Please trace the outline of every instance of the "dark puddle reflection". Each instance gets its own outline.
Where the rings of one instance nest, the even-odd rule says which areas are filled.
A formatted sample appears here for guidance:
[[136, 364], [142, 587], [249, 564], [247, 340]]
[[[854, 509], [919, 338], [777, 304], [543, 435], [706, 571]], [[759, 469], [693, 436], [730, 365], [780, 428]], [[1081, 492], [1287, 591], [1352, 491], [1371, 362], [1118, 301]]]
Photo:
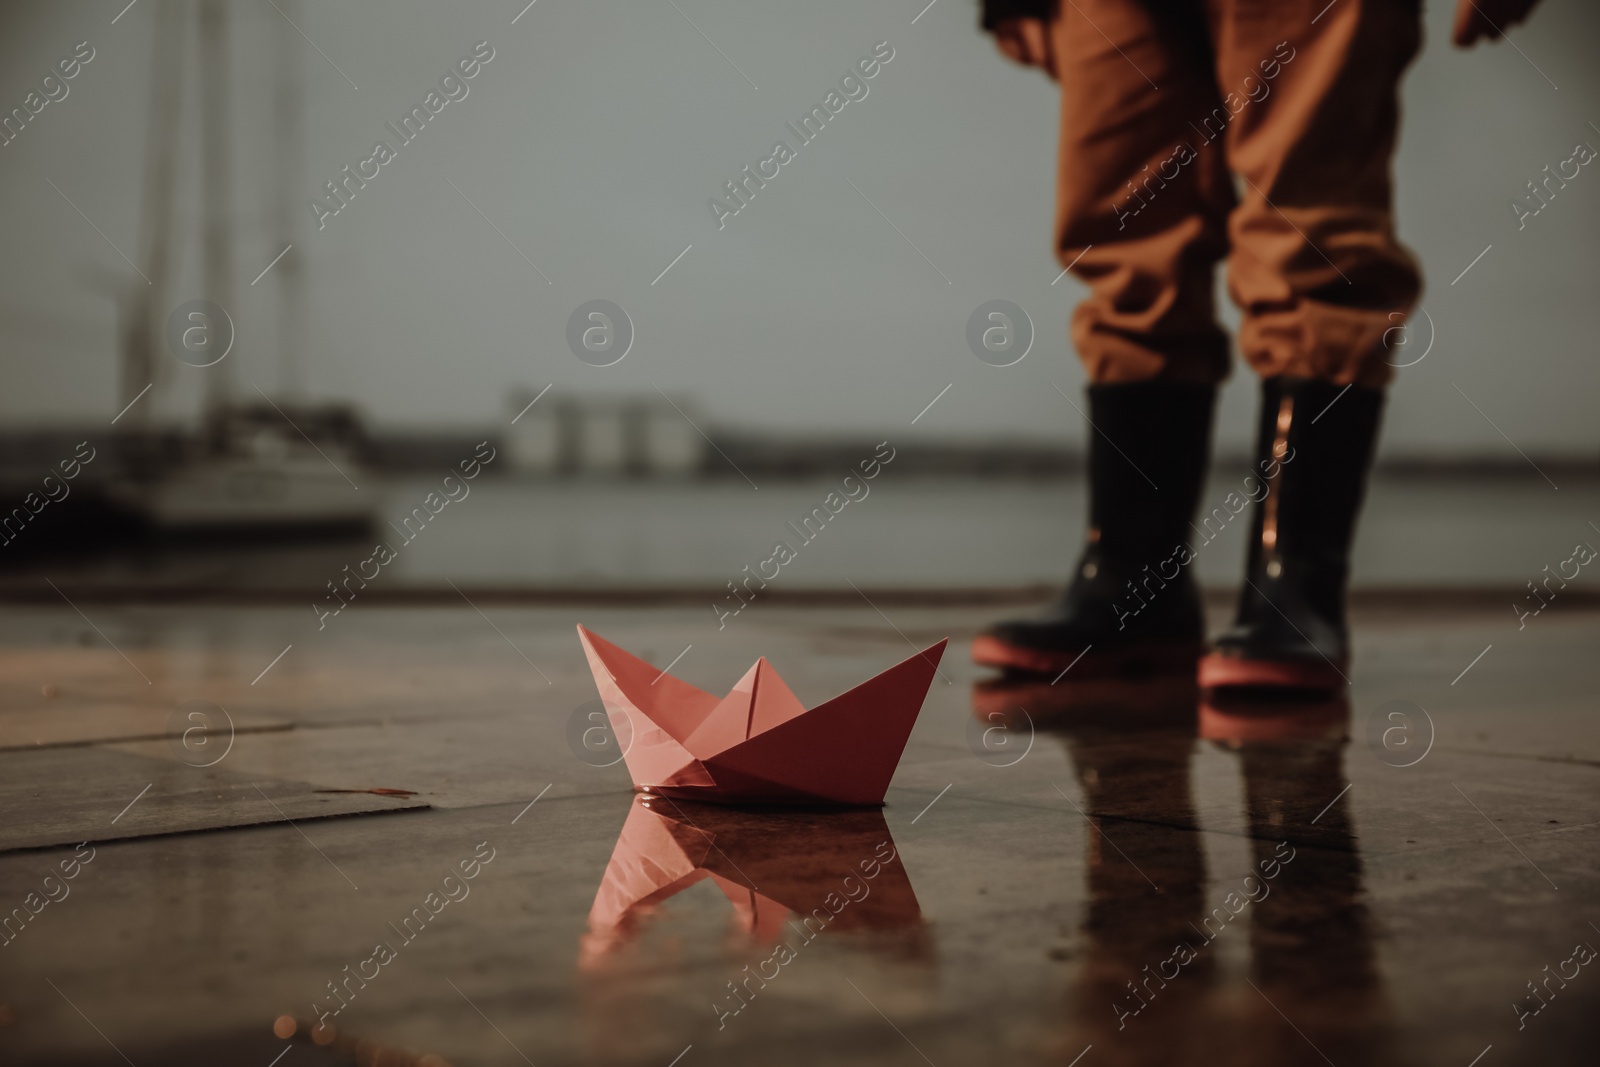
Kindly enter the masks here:
[[730, 948], [744, 954], [786, 944], [796, 953], [823, 933], [834, 941], [840, 932], [875, 932], [886, 936], [868, 939], [873, 946], [907, 959], [931, 959], [931, 944], [915, 894], [881, 811], [808, 811], [723, 808], [640, 793], [635, 796], [598, 889], [580, 945], [578, 964], [585, 972], [602, 969], [642, 944], [650, 927], [662, 919], [664, 903], [698, 883], [709, 879], [729, 902]]
[[[771, 994], [785, 989], [802, 1003], [818, 996], [817, 983], [837, 986], [837, 968], [824, 962], [833, 952], [865, 952], [900, 976], [901, 984], [931, 992], [937, 973], [932, 937], [880, 809], [861, 811], [727, 808], [643, 794], [634, 797], [593, 902], [578, 949], [580, 1039], [590, 1062], [631, 1062], [638, 1052], [632, 1029], [615, 1025], [618, 1019], [632, 1019], [635, 1027], [679, 1029], [710, 1035], [732, 1026], [745, 1038], [781, 1023], [786, 1001]], [[727, 904], [727, 919], [708, 937], [703, 888], [695, 900], [673, 899], [709, 881]]]
[[[1082, 791], [1081, 810], [1090, 822], [1081, 959], [1069, 985], [1059, 1050], [1063, 1063], [1093, 1045], [1096, 1063], [1179, 1064], [1208, 1060], [1237, 1064], [1389, 1062], [1387, 997], [1376, 967], [1370, 919], [1363, 898], [1361, 857], [1351, 821], [1343, 762], [1350, 712], [1347, 697], [1310, 702], [1287, 699], [1225, 700], [1201, 694], [1187, 679], [1137, 681], [1089, 681], [1071, 685], [991, 680], [974, 686], [974, 714], [986, 724], [1037, 730], [1040, 745], [1053, 736], [1064, 745]], [[1251, 862], [1237, 871], [1209, 871], [1190, 781], [1192, 758], [1202, 743], [1235, 753], [1243, 781]]]

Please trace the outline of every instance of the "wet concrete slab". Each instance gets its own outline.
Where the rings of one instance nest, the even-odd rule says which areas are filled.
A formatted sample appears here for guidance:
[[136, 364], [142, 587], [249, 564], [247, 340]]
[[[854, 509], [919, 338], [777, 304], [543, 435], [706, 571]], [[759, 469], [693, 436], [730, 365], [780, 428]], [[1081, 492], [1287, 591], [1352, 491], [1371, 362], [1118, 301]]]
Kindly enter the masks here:
[[[751, 609], [721, 632], [687, 609], [550, 608], [430, 609], [354, 612], [250, 682], [294, 634], [280, 608], [97, 609], [108, 636], [146, 635], [129, 653], [152, 684], [61, 628], [51, 641], [0, 611], [5, 685], [30, 700], [29, 660], [49, 666], [56, 709], [124, 702], [169, 710], [195, 694], [289, 728], [240, 734], [215, 768], [192, 767], [172, 738], [128, 742], [87, 729], [73, 746], [6, 754], [8, 780], [83, 800], [108, 821], [147, 781], [156, 783], [116, 825], [211, 789], [219, 779], [379, 808], [425, 801], [429, 809], [111, 841], [102, 831], [68, 880], [73, 847], [0, 851], [0, 917], [19, 907], [0, 949], [0, 1061], [39, 1064], [168, 1063], [544, 1064], [945, 1063], [1102, 1064], [1536, 1064], [1584, 1062], [1600, 1036], [1600, 984], [1581, 947], [1600, 943], [1600, 735], [1593, 716], [1600, 614], [1548, 614], [1522, 632], [1496, 612], [1443, 610], [1426, 602], [1359, 615], [1351, 690], [1324, 704], [1208, 702], [1182, 681], [986, 685], [961, 644], [986, 617], [967, 608]], [[713, 692], [767, 653], [806, 704], [825, 699], [946, 634], [954, 639], [881, 812], [766, 812], [638, 798], [611, 752], [572, 733], [594, 693], [571, 626], [578, 620], [660, 665]], [[313, 792], [377, 787], [417, 790], [416, 798]]]
[[8, 816], [0, 826], [0, 851], [291, 821], [305, 821], [352, 814], [369, 814], [425, 807], [426, 802], [408, 796], [321, 792], [311, 783], [243, 774], [223, 766], [196, 767], [178, 759], [127, 753], [102, 745], [0, 753], [0, 806]]
[[[62, 708], [48, 707], [11, 708], [0, 721], [0, 751], [127, 741], [182, 739], [187, 733], [192, 741], [196, 735], [189, 732], [205, 719], [208, 709], [193, 708], [200, 718], [189, 718], [189, 712], [155, 705], [120, 704], [94, 705], [78, 702]], [[288, 720], [269, 716], [245, 715], [231, 724], [235, 733], [256, 733], [290, 729]]]

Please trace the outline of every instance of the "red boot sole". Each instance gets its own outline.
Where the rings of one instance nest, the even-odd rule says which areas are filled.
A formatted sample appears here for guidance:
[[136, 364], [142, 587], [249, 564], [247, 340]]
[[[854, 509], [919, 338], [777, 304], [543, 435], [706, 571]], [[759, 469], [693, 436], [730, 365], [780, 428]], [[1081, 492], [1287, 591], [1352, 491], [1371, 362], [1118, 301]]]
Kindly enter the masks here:
[[1028, 674], [1055, 677], [1070, 669], [1074, 677], [1134, 679], [1187, 674], [1193, 671], [1203, 649], [1198, 642], [1161, 642], [1114, 650], [1097, 651], [1092, 648], [1075, 652], [1056, 652], [1015, 645], [989, 635], [981, 635], [973, 639], [971, 653], [973, 661], [980, 665]]
[[1251, 659], [1212, 653], [1201, 659], [1198, 666], [1198, 684], [1201, 689], [1271, 689], [1334, 692], [1349, 684], [1343, 667], [1327, 662], [1312, 663], [1269, 659]]

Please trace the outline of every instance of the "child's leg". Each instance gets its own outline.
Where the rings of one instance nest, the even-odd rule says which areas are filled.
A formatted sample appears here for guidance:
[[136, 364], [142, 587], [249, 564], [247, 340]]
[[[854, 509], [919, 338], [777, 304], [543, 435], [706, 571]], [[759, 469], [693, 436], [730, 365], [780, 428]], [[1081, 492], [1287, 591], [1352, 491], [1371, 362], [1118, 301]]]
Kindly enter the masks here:
[[1240, 178], [1241, 199], [1229, 219], [1229, 288], [1244, 314], [1238, 342], [1243, 356], [1262, 377], [1285, 375], [1380, 387], [1391, 377], [1384, 335], [1404, 322], [1418, 295], [1420, 280], [1416, 262], [1394, 235], [1390, 171], [1397, 130], [1399, 78], [1421, 43], [1417, 0], [1211, 0], [1218, 33], [1217, 80], [1232, 116], [1225, 135], [1228, 163]]
[[1150, 5], [1119, 0], [1063, 1], [1053, 32], [1062, 91], [1057, 206], [1058, 257], [1091, 291], [1072, 319], [1072, 338], [1092, 382], [1130, 382], [1158, 378], [1211, 384], [1227, 376], [1229, 342], [1214, 317], [1213, 266], [1226, 252], [1225, 219], [1234, 202], [1220, 142], [1210, 143], [1206, 121], [1219, 103], [1215, 82], [1213, 53], [1200, 0]]
[[1341, 688], [1348, 683], [1349, 654], [1344, 602], [1350, 548], [1380, 419], [1383, 387], [1392, 373], [1385, 335], [1398, 330], [1416, 300], [1420, 280], [1415, 263], [1393, 233], [1390, 168], [1397, 126], [1399, 77], [1420, 43], [1417, 0], [1211, 0], [1219, 47], [1217, 71], [1231, 119], [1225, 137], [1230, 165], [1240, 178], [1241, 202], [1230, 217], [1229, 289], [1243, 311], [1240, 350], [1264, 380], [1256, 459], [1267, 491], [1255, 508], [1254, 530], [1236, 627], [1221, 636], [1200, 669], [1201, 685]]
[[1173, 670], [1192, 673], [1203, 639], [1202, 603], [1190, 570], [1191, 521], [1206, 466], [1215, 386], [1228, 369], [1227, 339], [1213, 318], [1213, 267], [1224, 251], [1225, 218], [1234, 198], [1223, 167], [1221, 143], [1209, 144], [1197, 124], [1217, 100], [1211, 50], [1200, 0], [1147, 4], [1118, 0], [1073, 0], [1062, 4], [1052, 31], [1062, 91], [1058, 216], [1059, 256], [1091, 290], [1073, 317], [1072, 336], [1091, 382], [1087, 397], [1089, 505], [1088, 540], [1060, 606], [1044, 618], [1000, 622], [975, 638], [971, 654], [979, 663], [1055, 676], [1071, 665], [1076, 675]]

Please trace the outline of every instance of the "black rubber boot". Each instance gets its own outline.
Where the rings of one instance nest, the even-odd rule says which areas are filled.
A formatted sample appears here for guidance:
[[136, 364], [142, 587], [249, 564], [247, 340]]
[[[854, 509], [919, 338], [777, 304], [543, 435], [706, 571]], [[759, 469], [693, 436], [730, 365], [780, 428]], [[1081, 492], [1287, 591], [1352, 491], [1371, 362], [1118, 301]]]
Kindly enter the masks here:
[[974, 662], [1018, 672], [1054, 675], [1077, 663], [1074, 676], [1131, 676], [1192, 671], [1204, 641], [1200, 592], [1177, 547], [1186, 540], [1207, 466], [1215, 386], [1182, 383], [1145, 382], [1089, 386], [1088, 474], [1090, 497], [1088, 538], [1073, 579], [1058, 606], [1043, 619], [998, 622], [973, 640]]
[[1247, 569], [1235, 626], [1218, 638], [1213, 652], [1200, 663], [1201, 687], [1282, 688], [1327, 691], [1346, 685], [1349, 653], [1344, 601], [1351, 544], [1379, 426], [1384, 395], [1380, 391], [1310, 379], [1281, 377], [1264, 380], [1256, 468], [1269, 490], [1256, 508]]

